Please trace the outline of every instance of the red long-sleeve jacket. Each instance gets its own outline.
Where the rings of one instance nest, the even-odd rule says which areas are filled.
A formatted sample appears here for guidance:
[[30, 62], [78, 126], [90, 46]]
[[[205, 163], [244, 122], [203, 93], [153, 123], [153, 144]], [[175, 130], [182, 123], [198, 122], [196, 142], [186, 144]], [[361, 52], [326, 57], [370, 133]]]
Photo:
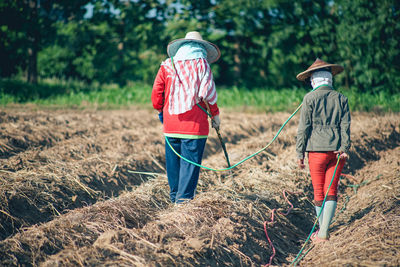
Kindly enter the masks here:
[[[151, 98], [154, 109], [158, 110], [159, 112], [163, 111], [163, 119], [164, 133], [167, 134], [196, 135], [207, 136], [209, 133], [209, 126], [207, 114], [196, 105], [194, 105], [192, 109], [184, 113], [176, 115], [170, 114], [168, 110], [170, 90], [171, 84], [174, 78], [174, 77], [168, 74], [163, 65], [161, 65], [154, 82]], [[216, 102], [214, 105], [209, 105], [211, 114], [214, 117], [220, 113]], [[203, 101], [199, 103], [205, 110], [207, 108]]]

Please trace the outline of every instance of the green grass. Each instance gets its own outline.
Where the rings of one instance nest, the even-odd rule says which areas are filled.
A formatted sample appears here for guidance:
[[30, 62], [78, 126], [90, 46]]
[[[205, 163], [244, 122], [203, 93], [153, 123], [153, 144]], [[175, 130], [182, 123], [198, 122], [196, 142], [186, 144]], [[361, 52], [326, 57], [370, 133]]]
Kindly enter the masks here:
[[347, 91], [343, 93], [348, 97], [351, 110], [357, 111], [376, 112], [400, 112], [400, 93], [395, 94], [391, 95], [385, 92], [380, 92], [377, 94], [358, 94], [353, 91]]
[[218, 102], [219, 106], [237, 109], [255, 111], [265, 111], [269, 112], [284, 111], [290, 111], [295, 109], [301, 102], [304, 96], [307, 92], [306, 90], [298, 89], [284, 89], [280, 90], [254, 89], [250, 91], [243, 88], [232, 87], [234, 88], [224, 88], [218, 91]]
[[[124, 108], [135, 105], [151, 108], [151, 102], [150, 98], [152, 87], [149, 85], [138, 83], [132, 83], [123, 87], [113, 84], [109, 85], [89, 84], [77, 81], [63, 81], [52, 79], [44, 81], [34, 86], [21, 81], [4, 79], [0, 81], [0, 106], [6, 106], [12, 104], [25, 104], [29, 103], [44, 107], [69, 108], [89, 108], [112, 109]], [[283, 89], [279, 90], [267, 89], [256, 89], [248, 90], [244, 88], [230, 87], [232, 88], [218, 88], [218, 102], [219, 106], [224, 108], [245, 111], [263, 112], [292, 111], [300, 104], [304, 96], [308, 91], [303, 88]], [[352, 111], [396, 112], [400, 112], [400, 94], [390, 95], [384, 92], [377, 94], [360, 94], [352, 90], [341, 91], [349, 98], [349, 104]]]
[[59, 95], [44, 99], [37, 99], [33, 102], [41, 106], [55, 106], [76, 107], [80, 108], [91, 107], [110, 109], [121, 108], [136, 104], [142, 104], [140, 105], [150, 104], [151, 86], [137, 84], [130, 87], [105, 86], [100, 90], [94, 90], [86, 92], [72, 92], [67, 95]]

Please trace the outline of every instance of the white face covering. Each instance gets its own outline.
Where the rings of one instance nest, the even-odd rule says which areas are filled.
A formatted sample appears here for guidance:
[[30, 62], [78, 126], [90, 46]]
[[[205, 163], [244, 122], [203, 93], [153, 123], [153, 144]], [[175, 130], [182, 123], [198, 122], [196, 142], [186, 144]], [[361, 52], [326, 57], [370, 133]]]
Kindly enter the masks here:
[[313, 89], [319, 86], [324, 85], [332, 86], [333, 81], [332, 80], [332, 76], [331, 72], [323, 70], [321, 71], [317, 71], [311, 74], [311, 84], [313, 88]]
[[175, 56], [174, 57], [174, 61], [177, 60], [187, 60], [199, 58], [207, 58], [207, 52], [205, 48], [202, 44], [195, 42], [187, 42], [183, 44], [182, 44], [177, 51]]

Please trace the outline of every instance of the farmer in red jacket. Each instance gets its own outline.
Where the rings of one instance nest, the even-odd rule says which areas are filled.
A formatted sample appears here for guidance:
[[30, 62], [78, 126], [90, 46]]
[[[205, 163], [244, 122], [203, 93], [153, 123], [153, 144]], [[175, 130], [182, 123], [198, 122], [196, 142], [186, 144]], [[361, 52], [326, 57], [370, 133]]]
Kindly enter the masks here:
[[[151, 97], [154, 109], [158, 110], [160, 120], [163, 124], [165, 136], [175, 151], [187, 159], [200, 164], [209, 130], [207, 115], [197, 104], [207, 109], [206, 101], [209, 107], [209, 111], [213, 117], [212, 127], [219, 128], [220, 123], [216, 89], [209, 63], [216, 62], [220, 56], [220, 52], [217, 46], [202, 39], [199, 32], [188, 32], [184, 38], [172, 41], [167, 48], [169, 58], [162, 62], [154, 83]], [[183, 160], [175, 154], [166, 142], [165, 148], [167, 173], [170, 190], [170, 198], [173, 203], [180, 203], [187, 200], [193, 199], [198, 181], [200, 168]]]

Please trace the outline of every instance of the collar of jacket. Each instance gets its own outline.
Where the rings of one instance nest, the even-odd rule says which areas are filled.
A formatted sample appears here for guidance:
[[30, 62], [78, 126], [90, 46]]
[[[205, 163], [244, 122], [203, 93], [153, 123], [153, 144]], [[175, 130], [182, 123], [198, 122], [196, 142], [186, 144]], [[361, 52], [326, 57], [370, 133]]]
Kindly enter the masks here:
[[329, 89], [327, 90], [333, 90], [335, 89], [331, 86], [327, 84], [322, 84], [324, 85], [321, 85], [317, 87], [312, 90], [311, 91], [311, 92], [323, 87], [328, 87]]

